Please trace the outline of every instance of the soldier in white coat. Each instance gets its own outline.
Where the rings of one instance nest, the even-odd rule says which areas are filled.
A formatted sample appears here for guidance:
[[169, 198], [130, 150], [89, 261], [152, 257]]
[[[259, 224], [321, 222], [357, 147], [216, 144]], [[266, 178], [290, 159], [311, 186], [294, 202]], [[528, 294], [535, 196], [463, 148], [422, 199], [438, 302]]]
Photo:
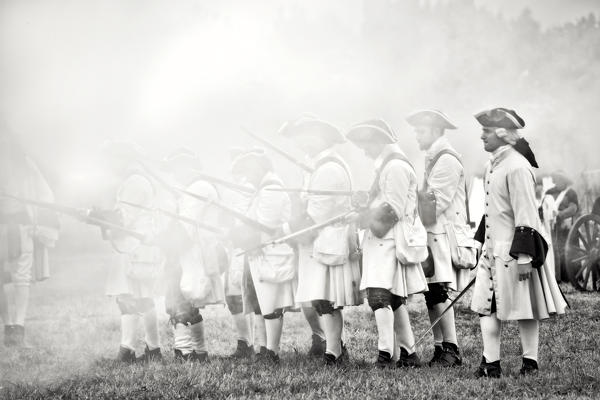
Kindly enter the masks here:
[[[368, 227], [365, 233], [362, 245], [363, 259], [362, 264], [363, 268], [360, 289], [366, 291], [367, 300], [375, 315], [378, 333], [378, 357], [375, 365], [382, 367], [420, 367], [420, 361], [413, 348], [415, 342], [406, 305], [407, 297], [412, 294], [421, 293], [427, 291], [427, 283], [420, 262], [426, 258], [426, 233], [417, 213], [417, 179], [414, 169], [398, 145], [396, 136], [390, 127], [382, 120], [374, 119], [358, 124], [351, 128], [347, 134], [347, 139], [363, 150], [367, 156], [375, 161], [375, 178], [371, 191], [371, 202], [365, 223]], [[413, 250], [417, 251], [418, 255], [413, 254]]]
[[482, 252], [476, 272], [476, 281], [470, 309], [479, 314], [483, 343], [483, 355], [481, 364], [475, 375], [479, 377], [501, 377], [500, 354], [501, 321], [517, 320], [523, 353], [522, 376], [538, 371], [539, 321], [549, 318], [553, 314], [563, 314], [567, 305], [545, 260], [548, 250], [548, 242], [543, 234], [543, 228], [538, 213], [535, 195], [535, 176], [532, 168], [538, 166], [528, 144], [522, 137], [520, 131], [525, 125], [524, 120], [514, 111], [502, 107], [478, 113], [475, 117], [483, 128], [482, 139], [485, 150], [492, 154], [484, 176], [485, 194], [485, 213], [476, 237], [483, 244]]
[[[203, 317], [200, 310], [206, 306], [225, 303], [225, 298], [221, 275], [227, 265], [227, 256], [225, 250], [214, 232], [173, 219], [156, 240], [165, 250], [168, 261], [165, 270], [165, 279], [167, 283], [165, 303], [174, 331], [174, 350], [176, 359], [204, 362], [209, 358], [205, 339]], [[199, 159], [192, 150], [181, 149], [174, 152], [166, 158], [165, 163], [175, 185], [190, 192], [214, 201], [219, 199], [216, 188], [210, 183], [198, 178], [197, 171], [201, 168]], [[183, 217], [215, 228], [219, 226], [219, 210], [207, 203], [183, 194], [178, 194], [175, 212]]]
[[[144, 355], [140, 357], [140, 361], [157, 360], [161, 358], [158, 324], [155, 299], [159, 294], [158, 282], [164, 260], [159, 248], [115, 230], [103, 230], [103, 237], [109, 240], [117, 255], [109, 270], [107, 281], [106, 295], [115, 297], [121, 313], [121, 341], [117, 360], [125, 362], [136, 362], [135, 352], [138, 338], [137, 327], [141, 318], [145, 333], [145, 348]], [[157, 189], [151, 179], [135, 161], [142, 153], [132, 143], [113, 142], [105, 147], [104, 151], [107, 156], [116, 179], [120, 179], [121, 183], [117, 190], [113, 208], [108, 210], [91, 210], [90, 217], [107, 220], [143, 234], [149, 239], [155, 237], [159, 230], [159, 225], [154, 213], [126, 204], [132, 203], [151, 208], [155, 207], [157, 199]]]
[[[342, 355], [346, 353], [342, 342], [343, 320], [342, 307], [360, 304], [359, 288], [360, 280], [360, 269], [357, 253], [358, 241], [354, 224], [341, 222], [323, 228], [298, 243], [298, 285], [295, 297], [297, 303], [306, 306], [312, 306], [319, 316], [326, 337], [326, 348], [323, 359], [326, 364], [338, 364], [342, 359]], [[311, 116], [306, 116], [285, 125], [280, 132], [283, 136], [293, 139], [307, 155], [314, 170], [307, 179], [305, 188], [310, 191], [352, 191], [352, 181], [349, 167], [333, 148], [336, 144], [345, 142], [345, 138], [335, 126]], [[304, 225], [319, 224], [351, 210], [350, 196], [308, 193], [305, 197]], [[294, 231], [301, 227], [292, 227]]]
[[[50, 275], [47, 249], [53, 247], [58, 237], [58, 218], [54, 213], [22, 203], [14, 199], [0, 197], [0, 316], [4, 323], [4, 342], [7, 347], [15, 346], [19, 347], [25, 345], [25, 322], [28, 308], [31, 283], [47, 279]], [[27, 156], [15, 137], [0, 129], [0, 193], [16, 196], [36, 201], [53, 202], [55, 197], [46, 180], [33, 160]]]
[[252, 250], [260, 244], [274, 239], [289, 231], [288, 223], [291, 215], [291, 202], [288, 194], [267, 189], [284, 187], [281, 179], [274, 173], [272, 165], [262, 149], [252, 149], [240, 154], [233, 163], [232, 174], [239, 176], [243, 176], [248, 183], [257, 188], [257, 192], [248, 211], [247, 216], [270, 229], [270, 233], [245, 225], [240, 226], [232, 232], [234, 246], [251, 251], [247, 254], [248, 266], [245, 272], [243, 287], [244, 307], [246, 311], [260, 314], [264, 317], [266, 332], [266, 348], [262, 347], [257, 355], [257, 359], [275, 363], [279, 362], [280, 343], [283, 325], [283, 313], [295, 306], [294, 295], [295, 270], [293, 249], [287, 244], [269, 245], [258, 250]]
[[[469, 281], [469, 269], [460, 269], [453, 265], [448, 230], [463, 232], [468, 231], [467, 226], [466, 194], [465, 175], [460, 156], [452, 146], [445, 135], [445, 129], [456, 129], [445, 114], [437, 110], [420, 110], [408, 116], [407, 121], [414, 129], [420, 150], [425, 151], [425, 175], [421, 190], [435, 200], [435, 215], [423, 219], [428, 235], [428, 246], [430, 250], [430, 261], [433, 268], [432, 275], [428, 274], [428, 292], [424, 293], [430, 321], [435, 321], [450, 303], [448, 291], [462, 291]], [[433, 329], [434, 341], [434, 352], [429, 364], [449, 367], [462, 364], [456, 333], [454, 309], [450, 309]]]

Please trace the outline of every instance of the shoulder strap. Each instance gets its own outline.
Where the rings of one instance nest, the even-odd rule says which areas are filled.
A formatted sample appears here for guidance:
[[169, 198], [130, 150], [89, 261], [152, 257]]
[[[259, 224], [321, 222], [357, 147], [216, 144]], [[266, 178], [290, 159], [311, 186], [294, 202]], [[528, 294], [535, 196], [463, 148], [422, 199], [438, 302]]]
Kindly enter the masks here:
[[369, 191], [371, 198], [374, 198], [378, 194], [379, 190], [379, 182], [382, 172], [388, 163], [394, 160], [400, 160], [405, 162], [414, 170], [413, 166], [406, 156], [400, 153], [395, 152], [388, 155], [383, 161], [380, 168], [378, 169], [374, 180]]
[[314, 166], [315, 170], [322, 166], [323, 165], [329, 162], [332, 162], [338, 165], [343, 169], [347, 176], [350, 183], [352, 183], [352, 180], [350, 172], [348, 168], [344, 162], [338, 157], [330, 155], [323, 158], [318, 161]]
[[[437, 162], [443, 155], [447, 154], [455, 157], [460, 164], [463, 165], [459, 154], [452, 150], [448, 149], [444, 149], [437, 153], [432, 159], [426, 167], [423, 187], [426, 188], [427, 184], [427, 180], [433, 168]], [[465, 177], [465, 203], [466, 211], [467, 223], [470, 224], [469, 195], [468, 189], [467, 185], [466, 174], [464, 174], [464, 166], [463, 169], [463, 174]]]

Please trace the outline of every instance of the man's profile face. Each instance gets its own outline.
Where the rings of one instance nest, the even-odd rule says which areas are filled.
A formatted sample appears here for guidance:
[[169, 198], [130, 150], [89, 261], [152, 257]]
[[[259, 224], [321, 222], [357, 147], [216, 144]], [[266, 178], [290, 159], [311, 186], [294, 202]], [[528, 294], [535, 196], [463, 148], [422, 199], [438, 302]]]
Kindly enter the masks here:
[[506, 144], [496, 133], [497, 128], [492, 128], [484, 127], [482, 130], [481, 139], [484, 145], [484, 150], [488, 152], [492, 152], [502, 146]]
[[421, 125], [414, 128], [416, 140], [419, 146], [420, 150], [424, 151], [428, 150], [438, 137], [435, 133], [435, 131], [432, 126], [427, 126]]

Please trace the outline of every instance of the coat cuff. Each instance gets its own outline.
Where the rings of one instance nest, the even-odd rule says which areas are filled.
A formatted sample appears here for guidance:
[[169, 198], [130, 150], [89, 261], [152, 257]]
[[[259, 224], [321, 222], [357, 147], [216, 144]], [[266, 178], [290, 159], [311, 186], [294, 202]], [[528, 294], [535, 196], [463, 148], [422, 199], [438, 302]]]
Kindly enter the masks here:
[[548, 249], [548, 245], [544, 238], [534, 229], [529, 227], [521, 226], [515, 228], [515, 232], [509, 254], [512, 257], [518, 259], [520, 254], [525, 254], [531, 256], [532, 260], [531, 261], [533, 268], [539, 268], [544, 264]]

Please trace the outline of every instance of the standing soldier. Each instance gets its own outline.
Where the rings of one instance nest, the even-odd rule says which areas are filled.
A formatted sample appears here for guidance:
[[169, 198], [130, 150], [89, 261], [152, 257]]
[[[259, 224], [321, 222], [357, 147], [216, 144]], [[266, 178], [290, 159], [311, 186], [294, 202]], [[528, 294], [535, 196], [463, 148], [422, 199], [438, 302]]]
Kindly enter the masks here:
[[[117, 360], [124, 362], [136, 362], [135, 350], [137, 341], [137, 326], [141, 317], [145, 333], [145, 352], [138, 360], [145, 361], [161, 359], [158, 325], [155, 298], [158, 294], [157, 283], [163, 261], [160, 249], [120, 232], [108, 230], [102, 230], [103, 238], [110, 241], [119, 258], [111, 265], [107, 282], [107, 295], [116, 297], [116, 301], [121, 313], [121, 341]], [[127, 204], [132, 203], [152, 209], [156, 203], [156, 188], [151, 179], [135, 161], [142, 153], [132, 144], [120, 142], [114, 142], [107, 145], [104, 150], [115, 178], [121, 182], [116, 194], [116, 200], [112, 210], [91, 210], [90, 217], [111, 221], [152, 238], [158, 233], [158, 224], [153, 212], [140, 209]]]
[[[298, 244], [298, 285], [296, 295], [296, 302], [305, 306], [311, 306], [320, 317], [326, 340], [326, 350], [324, 354], [325, 364], [337, 364], [345, 350], [342, 344], [343, 319], [341, 311], [343, 307], [360, 304], [359, 292], [360, 272], [357, 254], [358, 242], [355, 227], [351, 224], [342, 222], [322, 229], [313, 237], [307, 237]], [[307, 191], [304, 225], [320, 224], [331, 218], [349, 211], [351, 207], [350, 197], [341, 195], [323, 195], [310, 191], [352, 191], [352, 182], [349, 168], [344, 161], [333, 149], [334, 145], [345, 142], [345, 138], [336, 127], [328, 123], [312, 117], [304, 117], [284, 126], [280, 133], [285, 136], [296, 140], [299, 146], [309, 157], [314, 170], [307, 180]]]
[[548, 248], [547, 241], [541, 234], [543, 230], [538, 214], [535, 196], [535, 177], [532, 167], [538, 168], [535, 158], [528, 144], [521, 136], [519, 131], [525, 124], [523, 120], [515, 111], [501, 108], [479, 112], [475, 117], [483, 127], [482, 139], [485, 151], [491, 153], [491, 159], [486, 168], [484, 179], [486, 197], [484, 217], [476, 238], [483, 243], [482, 252], [476, 272], [476, 281], [471, 306], [472, 310], [479, 314], [483, 343], [483, 355], [481, 364], [475, 375], [479, 377], [501, 377], [500, 351], [501, 321], [517, 320], [523, 353], [523, 362], [520, 374], [525, 375], [538, 371], [539, 320], [548, 319], [551, 314], [564, 314], [566, 303], [545, 261]]
[[272, 188], [279, 188], [283, 186], [281, 179], [274, 173], [271, 162], [261, 149], [252, 149], [239, 154], [232, 164], [232, 173], [243, 178], [253, 186], [257, 188], [257, 192], [248, 211], [248, 216], [271, 229], [272, 233], [261, 232], [247, 226], [241, 226], [231, 231], [234, 246], [250, 250], [247, 256], [248, 267], [245, 271], [243, 282], [244, 309], [263, 315], [266, 331], [266, 348], [262, 347], [257, 355], [260, 360], [279, 362], [279, 352], [283, 323], [283, 315], [286, 310], [294, 307], [293, 287], [295, 272], [293, 249], [288, 244], [270, 245], [258, 250], [253, 250], [259, 245], [280, 236], [287, 225], [291, 214], [291, 205], [289, 197], [286, 193], [266, 190]]
[[[431, 216], [420, 215], [428, 233], [428, 245], [433, 266], [433, 274], [428, 273], [428, 291], [425, 296], [430, 322], [435, 321], [450, 303], [448, 291], [462, 291], [468, 283], [469, 275], [468, 269], [460, 269], [453, 265], [448, 230], [463, 230], [467, 223], [465, 173], [460, 158], [444, 134], [446, 129], [457, 129], [442, 112], [435, 110], [423, 110], [414, 113], [407, 117], [408, 123], [414, 127], [419, 148], [425, 152], [425, 178], [420, 192], [428, 194], [421, 197], [421, 202], [432, 201]], [[456, 333], [454, 309], [450, 309], [433, 329], [434, 339], [434, 354], [428, 365], [457, 366], [462, 364]]]
[[[243, 279], [245, 266], [247, 262], [245, 255], [239, 255], [242, 249], [234, 247], [230, 240], [228, 244], [230, 258], [229, 267], [224, 277], [226, 300], [227, 306], [233, 318], [236, 332], [238, 336], [236, 350], [231, 357], [238, 358], [248, 358], [254, 355], [253, 342], [256, 346], [256, 351], [260, 352], [261, 347], [266, 349], [266, 338], [265, 325], [259, 307], [249, 315], [244, 312], [243, 289]], [[251, 193], [233, 190], [225, 191], [226, 202], [235, 210], [244, 213], [248, 212], [254, 197]], [[244, 176], [232, 174], [234, 182], [255, 191], [255, 187], [247, 181]], [[231, 163], [246, 150], [238, 148], [231, 148]], [[238, 220], [230, 219], [234, 227]], [[234, 164], [232, 164], [232, 172], [234, 169]]]
[[[156, 241], [165, 246], [168, 262], [166, 272], [167, 289], [165, 301], [167, 310], [174, 328], [174, 352], [177, 359], [202, 362], [208, 360], [208, 353], [205, 341], [203, 318], [199, 309], [211, 304], [223, 304], [225, 300], [221, 276], [227, 262], [225, 251], [214, 233], [197, 226], [173, 220], [167, 230]], [[197, 173], [201, 167], [196, 154], [189, 150], [181, 149], [171, 154], [166, 160], [167, 167], [176, 185], [183, 188], [187, 191], [214, 201], [218, 200], [218, 194], [214, 185], [198, 178]], [[219, 226], [219, 212], [209, 203], [202, 202], [187, 195], [178, 194], [177, 212], [184, 218], [214, 227]]]
[[2, 129], [0, 135], [0, 297], [0, 312], [5, 325], [4, 330], [4, 346], [24, 346], [25, 322], [29, 301], [30, 283], [49, 278], [49, 269], [47, 248], [53, 247], [58, 237], [58, 220], [55, 214], [20, 202], [14, 199], [1, 197], [2, 194], [16, 196], [37, 201], [52, 202], [54, 198], [52, 191], [37, 166], [25, 153], [14, 137]]
[[[426, 234], [417, 212], [417, 178], [412, 166], [397, 144], [396, 136], [390, 127], [382, 120], [376, 119], [358, 124], [351, 128], [346, 138], [363, 150], [366, 156], [374, 160], [376, 176], [371, 191], [371, 203], [366, 223], [368, 227], [363, 240], [363, 266], [360, 290], [366, 290], [368, 303], [374, 312], [379, 336], [377, 366], [388, 367], [395, 365], [393, 360], [397, 360], [396, 367], [420, 367], [420, 361], [413, 349], [415, 342], [405, 301], [409, 295], [426, 291], [427, 283], [420, 262], [426, 258]], [[420, 255], [412, 254], [413, 244], [420, 249]]]

